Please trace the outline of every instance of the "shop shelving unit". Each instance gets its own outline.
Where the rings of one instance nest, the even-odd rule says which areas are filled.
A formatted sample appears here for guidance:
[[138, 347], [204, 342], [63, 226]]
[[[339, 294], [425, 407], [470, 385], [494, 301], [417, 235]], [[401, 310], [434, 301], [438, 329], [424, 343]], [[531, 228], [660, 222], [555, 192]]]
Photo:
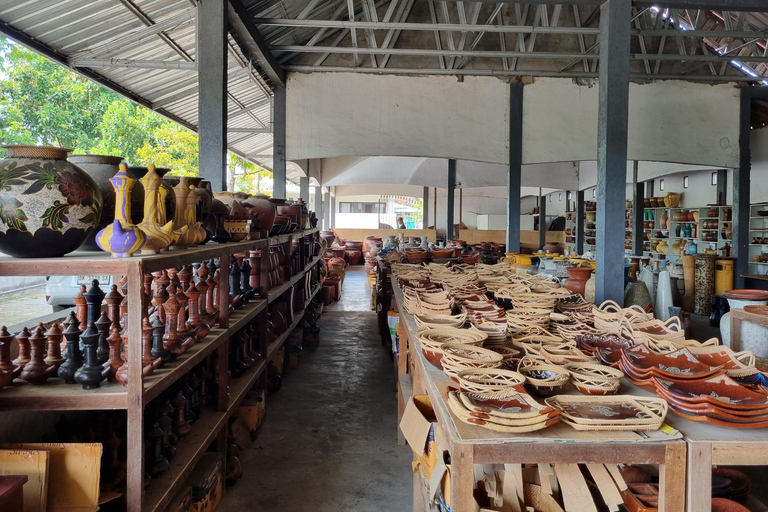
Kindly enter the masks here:
[[[127, 387], [106, 381], [96, 390], [84, 390], [80, 385], [68, 385], [57, 379], [36, 387], [18, 380], [0, 393], [0, 411], [27, 410], [127, 410], [127, 471], [126, 502], [128, 512], [165, 510], [202, 455], [213, 442], [217, 441], [217, 450], [223, 453], [226, 447], [227, 421], [256, 382], [267, 377], [265, 371], [268, 362], [302, 320], [304, 311], [296, 312], [291, 326], [269, 344], [266, 331], [268, 305], [301, 280], [322, 258], [307, 253], [306, 244], [298, 243], [301, 272], [291, 275], [287, 266], [285, 283], [270, 290], [268, 284], [268, 257], [260, 257], [260, 296], [229, 315], [227, 308], [221, 308], [219, 323], [204, 339], [178, 358], [146, 377], [142, 374], [142, 319], [146, 314], [143, 275], [217, 258], [223, 259], [219, 271], [218, 304], [229, 304], [229, 255], [257, 249], [266, 254], [270, 246], [282, 245], [289, 262], [295, 238], [317, 238], [317, 228], [276, 237], [246, 242], [207, 245], [199, 248], [173, 251], [157, 255], [115, 259], [104, 253], [77, 253], [61, 258], [26, 259], [0, 257], [0, 276], [92, 275], [128, 276], [128, 310], [145, 312], [141, 314], [130, 314], [127, 319], [129, 376]], [[188, 436], [176, 443], [177, 454], [170, 462], [170, 467], [144, 490], [145, 456], [144, 438], [145, 406], [214, 351], [218, 351], [218, 410], [204, 410]], [[236, 379], [230, 380], [228, 369], [229, 337], [259, 316], [259, 352], [266, 357]], [[307, 290], [304, 308], [319, 289], [319, 285], [313, 290]]]
[[762, 254], [768, 253], [768, 216], [760, 216], [757, 211], [768, 211], [768, 203], [751, 204], [750, 211], [750, 222], [749, 239], [750, 243], [748, 252], [749, 262], [748, 266], [750, 275], [768, 275], [768, 261], [753, 261], [756, 259], [761, 259]]
[[569, 248], [571, 253], [574, 253], [576, 250], [577, 223], [575, 217], [577, 212], [573, 211], [568, 211], [564, 213], [566, 218], [565, 225], [565, 229], [571, 229], [571, 235], [565, 234], [566, 240], [569, 236], [574, 238], [574, 242], [565, 242], [564, 245], [565, 247]]

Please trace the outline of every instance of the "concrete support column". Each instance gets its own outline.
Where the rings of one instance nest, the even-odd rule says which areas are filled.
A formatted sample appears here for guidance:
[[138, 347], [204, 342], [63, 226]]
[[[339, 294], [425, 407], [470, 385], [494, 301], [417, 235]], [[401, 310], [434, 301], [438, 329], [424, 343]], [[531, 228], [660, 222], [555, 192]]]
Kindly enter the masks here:
[[285, 153], [286, 133], [286, 92], [284, 88], [275, 88], [274, 93], [273, 140], [274, 147], [273, 154], [273, 197], [282, 199], [286, 198], [286, 157]]
[[576, 222], [574, 235], [576, 240], [576, 250], [577, 254], [582, 255], [584, 248], [584, 236], [585, 220], [584, 216], [585, 212], [585, 206], [584, 191], [582, 190], [577, 191], [577, 196], [575, 212], [575, 222]]
[[447, 197], [447, 206], [446, 210], [447, 222], [447, 227], [446, 240], [454, 240], [454, 214], [455, 198], [456, 176], [456, 160], [452, 159], [448, 159], [448, 174]]
[[310, 199], [309, 177], [299, 177], [300, 196], [307, 205]]
[[315, 189], [315, 214], [318, 221], [318, 225], [322, 230], [324, 224], [323, 209], [324, 211], [322, 200], [322, 187], [318, 185]]
[[214, 190], [226, 190], [227, 183], [226, 140], [227, 108], [227, 62], [226, 47], [228, 35], [227, 28], [228, 3], [222, 0], [200, 2], [197, 20], [197, 53], [199, 93], [198, 105], [199, 131], [199, 174], [211, 183]]
[[543, 248], [546, 243], [547, 219], [546, 220], [547, 203], [547, 199], [546, 195], [541, 195], [540, 191], [539, 202], [539, 249]]
[[598, 136], [597, 217], [596, 255], [597, 259], [595, 298], [597, 305], [609, 299], [623, 305], [624, 234], [624, 225], [628, 123], [629, 77], [630, 34], [632, 1], [628, 0], [608, 0], [600, 6], [600, 48]]
[[652, 179], [645, 182], [645, 197], [651, 198], [654, 197], [654, 180]]
[[726, 205], [727, 203], [726, 193], [727, 189], [727, 178], [728, 174], [727, 169], [721, 169], [716, 172], [717, 179], [716, 186], [716, 204], [721, 205]]
[[335, 226], [336, 204], [335, 187], [331, 187], [329, 191], [330, 212], [329, 223], [330, 221], [329, 229], [333, 229]]
[[422, 200], [423, 208], [423, 216], [422, 229], [427, 229], [429, 225], [429, 198], [430, 196], [429, 191], [429, 187], [424, 186], [423, 189], [423, 196]]
[[637, 256], [642, 256], [643, 252], [644, 232], [643, 228], [644, 210], [644, 184], [638, 181], [638, 162], [634, 160], [633, 167], [633, 207], [631, 219], [632, 230], [632, 242], [633, 254]]
[[523, 96], [524, 90], [524, 84], [510, 84], [510, 114], [509, 137], [509, 164], [507, 180], [507, 218], [506, 251], [518, 253], [520, 249], [521, 181], [522, 159]]
[[752, 92], [748, 88], [741, 91], [740, 120], [740, 167], [733, 170], [733, 177], [732, 198], [733, 202], [732, 221], [732, 255], [735, 259], [734, 266], [734, 288], [745, 288], [745, 279], [741, 276], [749, 274], [749, 252], [750, 204], [751, 154], [751, 145], [750, 141], [751, 129], [751, 114]]

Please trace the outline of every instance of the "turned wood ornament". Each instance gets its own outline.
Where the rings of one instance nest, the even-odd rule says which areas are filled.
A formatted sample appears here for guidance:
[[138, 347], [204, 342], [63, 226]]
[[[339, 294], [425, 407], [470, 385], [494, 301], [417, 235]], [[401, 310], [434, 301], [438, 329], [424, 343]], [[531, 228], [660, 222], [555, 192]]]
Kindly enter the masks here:
[[169, 299], [162, 305], [165, 312], [165, 334], [163, 338], [163, 345], [171, 354], [174, 359], [178, 357], [182, 352], [180, 343], [177, 334], [177, 323], [180, 306], [174, 294], [169, 293]]
[[148, 471], [152, 478], [157, 478], [170, 467], [169, 461], [167, 459], [163, 454], [163, 432], [158, 423], [154, 423], [147, 433], [148, 442], [151, 447], [151, 452], [152, 456], [148, 463]]
[[110, 330], [115, 328], [120, 329], [120, 305], [123, 299], [123, 297], [118, 290], [118, 286], [114, 283], [111, 287], [110, 293], [106, 295], [105, 300], [107, 303], [107, 308], [108, 316], [111, 322]]
[[46, 351], [45, 347], [47, 340], [45, 333], [45, 328], [40, 322], [33, 332], [29, 339], [30, 347], [30, 361], [25, 365], [21, 375], [22, 379], [31, 384], [44, 384], [48, 378], [56, 375], [57, 367], [54, 365], [47, 365], [44, 360]]
[[76, 307], [76, 315], [80, 322], [79, 327], [81, 331], [85, 331], [87, 327], [88, 319], [87, 301], [84, 295], [87, 291], [87, 287], [81, 284], [78, 293], [73, 297]]
[[191, 427], [185, 418], [185, 413], [186, 399], [180, 390], [178, 392], [173, 402], [175, 410], [175, 415], [172, 428], [174, 433], [180, 438], [186, 437], [191, 432]]
[[116, 382], [117, 380], [116, 376], [119, 369], [124, 363], [120, 353], [120, 349], [122, 344], [122, 338], [117, 327], [112, 327], [107, 341], [109, 345], [109, 357], [104, 366], [110, 368], [110, 372], [107, 379], [111, 382]]
[[165, 331], [165, 324], [160, 320], [159, 316], [155, 316], [151, 324], [152, 330], [152, 346], [151, 353], [153, 358], [162, 360], [163, 361], [167, 361], [171, 359], [171, 353], [163, 346], [163, 339]]
[[75, 313], [71, 312], [66, 323], [67, 327], [64, 332], [64, 336], [67, 341], [66, 356], [66, 360], [58, 369], [58, 376], [64, 380], [67, 384], [73, 384], [76, 382], [74, 377], [76, 372], [83, 364], [83, 354], [80, 348], [80, 336], [82, 332], [80, 328], [80, 322]]
[[172, 432], [172, 420], [168, 413], [167, 406], [170, 406], [170, 402], [166, 402], [159, 405], [157, 412], [158, 412], [157, 423], [163, 433], [162, 442], [162, 453], [166, 459], [171, 460], [176, 456], [176, 448], [171, 442], [171, 435], [175, 440], [175, 437]]
[[95, 326], [99, 334], [97, 349], [97, 360], [99, 364], [104, 365], [109, 358], [109, 345], [107, 340], [112, 323], [106, 313], [102, 312], [95, 324]]
[[105, 380], [112, 369], [103, 367], [98, 361], [97, 356], [98, 345], [100, 336], [96, 326], [95, 322], [90, 322], [88, 328], [80, 337], [83, 345], [83, 353], [84, 361], [82, 366], [78, 368], [74, 375], [74, 380], [83, 386], [83, 389], [94, 389], [100, 387], [100, 383]]
[[11, 359], [11, 349], [12, 343], [16, 340], [15, 336], [8, 331], [6, 326], [2, 326], [0, 330], [0, 372], [4, 373], [11, 372], [13, 378], [18, 377], [22, 369], [15, 366]]
[[13, 360], [13, 364], [18, 367], [23, 368], [30, 360], [30, 346], [29, 339], [31, 334], [28, 328], [24, 327], [16, 336], [19, 349], [17, 358]]
[[47, 338], [47, 354], [44, 361], [47, 365], [53, 365], [57, 368], [66, 361], [62, 355], [61, 350], [63, 337], [63, 332], [60, 325], [54, 322], [45, 334]]

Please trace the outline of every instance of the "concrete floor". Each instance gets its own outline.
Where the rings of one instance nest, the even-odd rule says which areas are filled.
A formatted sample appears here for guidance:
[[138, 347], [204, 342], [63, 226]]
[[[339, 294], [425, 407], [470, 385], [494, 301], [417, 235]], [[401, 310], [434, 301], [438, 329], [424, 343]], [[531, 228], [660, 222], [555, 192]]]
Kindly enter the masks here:
[[266, 420], [255, 442], [240, 454], [245, 476], [226, 492], [218, 510], [233, 511], [289, 511], [293, 512], [386, 511], [410, 510], [412, 506], [411, 449], [397, 444], [397, 410], [393, 366], [387, 353], [381, 346], [375, 313], [370, 310], [370, 293], [365, 272], [361, 266], [348, 270], [341, 301], [326, 309], [320, 320], [321, 342], [318, 348], [305, 348], [298, 368], [284, 375], [281, 389], [267, 400]]

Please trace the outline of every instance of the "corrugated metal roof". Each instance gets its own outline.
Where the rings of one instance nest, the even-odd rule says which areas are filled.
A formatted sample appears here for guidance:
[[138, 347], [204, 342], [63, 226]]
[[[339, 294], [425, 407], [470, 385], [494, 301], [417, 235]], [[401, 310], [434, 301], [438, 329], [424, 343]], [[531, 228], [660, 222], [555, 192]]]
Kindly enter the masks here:
[[[195, 58], [196, 40], [194, 16], [181, 16], [196, 7], [196, 0], [0, 0], [0, 23], [6, 25], [6, 31], [26, 45], [28, 37], [34, 50], [43, 51], [58, 61], [72, 66], [77, 58], [122, 59], [150, 61], [193, 62]], [[87, 75], [109, 85], [144, 105], [192, 129], [197, 127], [198, 90], [197, 73], [193, 70], [132, 68], [128, 67], [102, 67], [76, 68]], [[240, 156], [272, 154], [272, 133], [244, 133], [245, 129], [271, 129], [271, 89], [230, 36], [228, 56], [228, 112], [232, 117], [228, 127], [241, 131], [228, 133], [228, 148]], [[150, 34], [105, 52], [103, 46], [174, 16], [180, 16], [182, 20], [157, 34]], [[266, 168], [271, 168], [271, 158], [250, 158]]]

